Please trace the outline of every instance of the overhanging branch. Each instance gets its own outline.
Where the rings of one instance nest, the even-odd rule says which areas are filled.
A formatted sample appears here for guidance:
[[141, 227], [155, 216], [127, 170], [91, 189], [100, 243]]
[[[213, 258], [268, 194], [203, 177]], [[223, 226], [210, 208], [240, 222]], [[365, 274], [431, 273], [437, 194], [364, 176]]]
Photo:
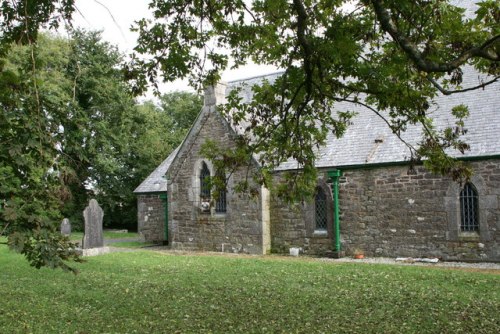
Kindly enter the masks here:
[[391, 18], [390, 14], [384, 6], [384, 0], [371, 0], [376, 16], [383, 30], [389, 34], [414, 63], [419, 70], [429, 73], [434, 72], [449, 72], [466, 63], [470, 58], [479, 57], [492, 61], [500, 61], [500, 55], [494, 51], [492, 47], [500, 43], [500, 35], [495, 36], [485, 42], [480, 46], [471, 48], [465, 51], [454, 59], [446, 63], [440, 63], [426, 59], [422, 52], [419, 51], [418, 47], [405, 36], [398, 28]]
[[499, 80], [500, 76], [476, 86], [458, 90], [448, 90], [444, 88], [434, 79], [429, 75], [428, 74], [427, 79], [427, 80], [431, 82], [434, 86], [436, 88], [443, 94], [445, 95], [449, 95], [457, 93], [461, 93], [478, 89], [483, 88]]

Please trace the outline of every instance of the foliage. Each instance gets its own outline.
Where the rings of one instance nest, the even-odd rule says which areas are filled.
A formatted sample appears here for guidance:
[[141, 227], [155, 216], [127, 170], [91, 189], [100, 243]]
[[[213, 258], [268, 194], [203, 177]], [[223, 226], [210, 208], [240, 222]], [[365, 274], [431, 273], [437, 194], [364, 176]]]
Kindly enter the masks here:
[[8, 234], [11, 247], [23, 253], [36, 266], [48, 265], [53, 267], [62, 266], [56, 255], [53, 264], [49, 258], [58, 253], [63, 260], [73, 258], [66, 250], [75, 248], [57, 232], [62, 217], [69, 217], [75, 230], [82, 228], [82, 212], [90, 198], [96, 198], [105, 211], [105, 225], [136, 229], [136, 200], [132, 190], [181, 142], [188, 125], [193, 121], [201, 107], [200, 96], [188, 93], [174, 93], [161, 96], [162, 108], [147, 102], [138, 106], [129, 94], [120, 69], [122, 57], [115, 47], [103, 42], [99, 32], [87, 32], [75, 30], [68, 39], [45, 35], [38, 36], [36, 45], [12, 46], [6, 57], [1, 59], [2, 67], [1, 76], [3, 112], [0, 116], [0, 182], [0, 233]]
[[120, 129], [121, 137], [119, 141], [123, 149], [120, 155], [120, 169], [114, 174], [101, 172], [107, 182], [98, 182], [99, 190], [96, 195], [104, 203], [110, 201], [115, 203], [114, 210], [107, 216], [115, 219], [110, 222], [110, 226], [131, 229], [135, 229], [137, 225], [137, 211], [136, 198], [133, 191], [181, 142], [201, 109], [202, 103], [200, 96], [192, 93], [184, 92], [174, 92], [164, 94], [159, 97], [159, 106], [147, 101], [135, 107], [133, 115], [126, 115], [122, 116], [130, 126], [126, 129]]
[[[67, 60], [66, 52], [67, 46], [63, 39], [55, 39], [49, 48], [29, 46], [18, 46], [12, 49], [6, 58], [0, 59], [2, 65], [0, 81], [4, 89], [1, 98], [2, 112], [0, 116], [0, 234], [5, 228], [9, 235], [9, 246], [26, 255], [31, 264], [38, 268], [42, 266], [56, 267], [71, 270], [64, 261], [78, 259], [69, 240], [56, 232], [60, 218], [60, 207], [71, 197], [68, 185], [72, 180], [73, 176], [72, 170], [65, 164], [60, 145], [64, 136], [62, 125], [67, 117], [67, 111], [72, 109], [71, 99], [65, 99], [65, 90], [72, 85], [70, 81], [58, 72], [50, 71], [37, 71], [38, 68], [57, 68], [64, 65]], [[41, 39], [40, 44], [44, 46], [47, 40]]]
[[[365, 0], [357, 2], [337, 0], [222, 1], [206, 0], [175, 1], [155, 0], [150, 4], [155, 20], [139, 20], [135, 28], [140, 34], [135, 54], [127, 69], [127, 76], [133, 80], [136, 92], [143, 92], [149, 82], [161, 76], [166, 81], [188, 77], [194, 85], [217, 83], [222, 71], [229, 67], [239, 67], [252, 61], [258, 64], [273, 65], [285, 71], [276, 81], [253, 87], [253, 101], [244, 105], [234, 89], [224, 112], [232, 122], [244, 124], [247, 130], [245, 144], [251, 143], [251, 152], [257, 156], [265, 171], [272, 170], [281, 163], [293, 158], [303, 169], [299, 175], [291, 175], [296, 184], [312, 187], [316, 146], [324, 144], [328, 133], [342, 136], [353, 114], [332, 112], [340, 102], [363, 108], [383, 118], [398, 137], [410, 126], [418, 124], [423, 128], [423, 138], [418, 148], [406, 142], [413, 162], [426, 158], [430, 166], [457, 179], [470, 176], [470, 170], [445, 154], [445, 147], [467, 148], [455, 137], [446, 133], [455, 132], [455, 127], [438, 131], [433, 128], [430, 113], [433, 98], [438, 94], [458, 94], [465, 91], [486, 88], [500, 78], [500, 6], [497, 0], [480, 1], [473, 14], [444, 0], [426, 1]], [[486, 77], [475, 87], [462, 87], [462, 72], [466, 66], [472, 66]]]
[[[120, 69], [122, 57], [116, 48], [102, 41], [99, 32], [85, 33], [77, 31], [73, 34], [71, 58], [68, 75], [75, 78], [74, 85], [74, 97], [79, 108], [78, 121], [75, 125], [74, 118], [70, 120], [71, 141], [86, 149], [83, 156], [76, 152], [69, 153], [79, 180], [72, 192], [77, 195], [77, 200], [69, 203], [65, 214], [70, 217], [72, 222], [81, 221], [81, 211], [87, 204], [90, 197], [96, 198], [105, 211], [104, 226], [136, 229], [136, 200], [133, 191], [146, 176], [179, 144], [186, 131], [185, 123], [193, 120], [201, 107], [199, 96], [188, 93], [171, 93], [160, 97], [161, 108], [148, 101], [138, 106], [129, 94]], [[182, 115], [178, 109], [186, 107], [186, 111]]]
[[0, 36], [0, 55], [3, 55], [10, 47], [12, 43], [16, 43], [26, 45], [32, 44], [36, 42], [40, 28], [53, 29], [58, 28], [62, 21], [68, 24], [71, 22], [72, 15], [75, 9], [75, 0], [2, 0], [0, 3], [0, 30], [2, 33]]
[[66, 203], [63, 213], [76, 227], [82, 219], [82, 211], [87, 204], [90, 197], [97, 198], [104, 210], [106, 216], [110, 216], [113, 209], [120, 201], [125, 192], [121, 183], [129, 180], [122, 177], [123, 157], [127, 153], [124, 148], [124, 137], [130, 134], [130, 118], [135, 112], [134, 103], [127, 90], [118, 67], [121, 61], [121, 55], [115, 47], [103, 42], [99, 32], [74, 31], [69, 42], [68, 61], [66, 66], [58, 69], [64, 77], [71, 79], [72, 83], [71, 90], [66, 92], [75, 106], [69, 113], [63, 126], [66, 135], [61, 147], [67, 164], [72, 167], [76, 179], [71, 188], [73, 200]]
[[366, 332], [391, 333], [499, 333], [498, 310], [500, 304], [499, 275], [420, 267], [331, 263], [313, 260], [275, 258], [165, 255], [146, 251], [109, 254], [89, 259], [77, 277], [44, 269], [34, 272], [14, 254], [8, 253], [5, 247], [0, 246], [0, 293], [4, 298], [0, 306], [0, 321], [3, 331], [11, 333], [22, 332], [44, 333], [51, 332], [69, 333], [85, 331], [91, 333], [175, 332], [182, 333], [362, 333]]
[[171, 123], [170, 127], [176, 141], [177, 142], [171, 143], [176, 147], [184, 137], [187, 130], [191, 127], [194, 122], [196, 117], [200, 111], [203, 104], [201, 97], [192, 93], [175, 91], [176, 92], [167, 93], [160, 96], [160, 107], [166, 114]]
[[[64, 259], [72, 258], [64, 251], [74, 248], [57, 232], [62, 216], [70, 217], [76, 227], [90, 196], [97, 197], [96, 192], [109, 201], [101, 203], [108, 215], [124, 193], [131, 198], [131, 186], [118, 176], [130, 174], [119, 174], [120, 168], [125, 155], [122, 142], [126, 142], [124, 135], [134, 134], [129, 131], [130, 118], [134, 113], [134, 102], [129, 95], [118, 66], [122, 57], [115, 48], [101, 41], [99, 32], [73, 31], [70, 40], [44, 35], [39, 36], [36, 44], [25, 46], [12, 46], [4, 61], [6, 70], [17, 75], [23, 85], [18, 87], [10, 86], [12, 107], [4, 108], [1, 137], [4, 143], [1, 162], [4, 172], [2, 178], [13, 184], [2, 191], [0, 198], [5, 199], [3, 219], [9, 226], [9, 243], [12, 248], [24, 253], [36, 268], [46, 264], [56, 268], [60, 263], [52, 264], [49, 259], [60, 249]], [[48, 254], [41, 257], [44, 251]]]

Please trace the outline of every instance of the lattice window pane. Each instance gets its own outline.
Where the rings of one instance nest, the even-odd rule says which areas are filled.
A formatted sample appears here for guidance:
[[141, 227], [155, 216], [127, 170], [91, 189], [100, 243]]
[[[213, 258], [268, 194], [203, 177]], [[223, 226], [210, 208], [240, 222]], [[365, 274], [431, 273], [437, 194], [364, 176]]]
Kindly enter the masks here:
[[207, 166], [205, 162], [204, 163], [203, 161], [202, 166], [200, 173], [200, 197], [203, 199], [210, 199], [210, 191], [211, 193], [210, 184], [210, 171]]
[[327, 206], [326, 195], [323, 189], [319, 187], [318, 187], [316, 192], [315, 199], [315, 226], [316, 230], [326, 230], [327, 228]]
[[[226, 187], [224, 187], [224, 190], [220, 190], [218, 194], [217, 199], [215, 204], [215, 208], [217, 213], [222, 213], [226, 212], [227, 208], [226, 207]], [[225, 186], [226, 181], [224, 171], [220, 170], [217, 173], [218, 178], [223, 181]]]
[[465, 232], [473, 232], [479, 230], [479, 223], [478, 196], [477, 191], [471, 183], [467, 183], [462, 190], [460, 194], [461, 225], [461, 230]]
[[227, 211], [226, 202], [226, 191], [220, 191], [220, 192], [216, 201], [216, 206], [215, 208], [217, 213], [222, 213]]

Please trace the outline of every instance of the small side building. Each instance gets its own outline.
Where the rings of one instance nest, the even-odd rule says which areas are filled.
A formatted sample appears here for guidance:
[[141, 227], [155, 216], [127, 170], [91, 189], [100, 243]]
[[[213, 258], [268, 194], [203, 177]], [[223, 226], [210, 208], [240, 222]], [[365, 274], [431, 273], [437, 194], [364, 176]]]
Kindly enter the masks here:
[[165, 229], [165, 224], [168, 213], [167, 201], [168, 195], [166, 173], [170, 166], [178, 150], [176, 148], [134, 191], [137, 197], [138, 209], [138, 231], [140, 235], [145, 241], [154, 242], [163, 242], [168, 239], [168, 230]]

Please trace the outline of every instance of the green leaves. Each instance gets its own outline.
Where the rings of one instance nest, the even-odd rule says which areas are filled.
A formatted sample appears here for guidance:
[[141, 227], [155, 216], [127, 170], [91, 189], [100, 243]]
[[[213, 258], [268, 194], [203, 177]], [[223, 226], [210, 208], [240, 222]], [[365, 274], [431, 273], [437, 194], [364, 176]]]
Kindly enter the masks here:
[[61, 21], [70, 22], [75, 8], [74, 0], [39, 0], [35, 1], [17, 0], [12, 1], [2, 0], [0, 3], [0, 30], [2, 34], [0, 38], [0, 56], [2, 56], [4, 51], [8, 50], [11, 43], [28, 44], [35, 43], [38, 37], [38, 33], [40, 28], [54, 29], [58, 27]]
[[[192, 111], [182, 115], [178, 110], [171, 116], [180, 123], [172, 127], [175, 121], [158, 116], [162, 113], [157, 108], [152, 112], [137, 111], [120, 68], [122, 56], [115, 47], [103, 42], [99, 32], [72, 31], [69, 39], [38, 33], [40, 27], [56, 28], [61, 19], [69, 20], [74, 9], [74, 0], [59, 1], [0, 1], [0, 27], [2, 31], [0, 42], [0, 156], [0, 234], [9, 236], [9, 246], [24, 254], [34, 267], [46, 266], [71, 270], [65, 262], [78, 259], [73, 246], [58, 234], [58, 226], [63, 216], [71, 218], [74, 229], [79, 227], [83, 209], [91, 196], [98, 198], [106, 212], [105, 218], [114, 217], [107, 224], [118, 222], [130, 228], [135, 228], [136, 206], [132, 191], [168, 154], [181, 141], [187, 122], [192, 122]], [[183, 96], [177, 100], [188, 100]]]
[[78, 270], [69, 266], [64, 262], [69, 261], [83, 262], [76, 252], [76, 244], [70, 242], [68, 238], [52, 230], [38, 229], [25, 233], [15, 232], [9, 235], [9, 247], [14, 250], [26, 256], [27, 259], [31, 266], [40, 269], [41, 267], [58, 268], [78, 274]]
[[[252, 142], [251, 149], [265, 168], [272, 169], [284, 161], [295, 160], [304, 171], [314, 170], [314, 147], [323, 144], [327, 133], [343, 134], [349, 121], [346, 117], [333, 118], [332, 113], [336, 103], [343, 102], [364, 108], [364, 112], [377, 112], [398, 136], [410, 125], [419, 124], [425, 127], [428, 109], [439, 91], [449, 93], [461, 89], [479, 89], [491, 84], [495, 79], [474, 87], [462, 87], [462, 66], [471, 65], [480, 72], [498, 76], [498, 2], [487, 0], [479, 3], [475, 18], [467, 17], [470, 13], [448, 1], [364, 1], [354, 4], [344, 1], [319, 0], [271, 1], [171, 1], [157, 0], [152, 4], [154, 22], [140, 21], [137, 26], [140, 36], [135, 57], [129, 68], [131, 76], [141, 79], [135, 82], [137, 91], [144, 91], [148, 79], [152, 82], [162, 75], [166, 81], [188, 75], [194, 85], [213, 83], [228, 66], [227, 57], [235, 59], [234, 67], [242, 66], [252, 61], [258, 64], [273, 65], [285, 70], [279, 79], [254, 88], [253, 100], [246, 104], [238, 103], [234, 97], [229, 98], [232, 121], [247, 128], [245, 142]], [[445, 133], [443, 141], [436, 136], [428, 136], [419, 152], [412, 149], [411, 154], [426, 154], [441, 149], [442, 153], [446, 145], [463, 150], [467, 147]], [[424, 155], [415, 158], [430, 158]], [[443, 171], [451, 168], [436, 168]]]
[[[92, 32], [74, 31], [70, 40], [46, 35], [39, 36], [37, 44], [29, 46], [14, 46], [1, 64], [0, 86], [3, 88], [0, 103], [4, 107], [0, 116], [0, 204], [0, 232], [8, 225], [9, 244], [15, 249], [23, 253], [32, 265], [55, 267], [71, 270], [65, 262], [77, 259], [74, 247], [59, 236], [58, 227], [63, 216], [71, 218], [73, 227], [77, 228], [82, 218], [82, 211], [88, 202], [89, 197], [98, 197], [106, 211], [106, 216], [124, 220], [124, 224], [135, 225], [135, 199], [132, 192], [135, 187], [167, 154], [168, 146], [158, 152], [161, 156], [149, 161], [145, 164], [146, 172], [139, 167], [142, 163], [135, 151], [139, 148], [133, 144], [143, 139], [148, 133], [134, 123], [138, 118], [134, 102], [130, 95], [119, 68], [121, 56], [114, 47], [101, 41], [100, 33]], [[142, 118], [152, 116], [143, 114]]]

